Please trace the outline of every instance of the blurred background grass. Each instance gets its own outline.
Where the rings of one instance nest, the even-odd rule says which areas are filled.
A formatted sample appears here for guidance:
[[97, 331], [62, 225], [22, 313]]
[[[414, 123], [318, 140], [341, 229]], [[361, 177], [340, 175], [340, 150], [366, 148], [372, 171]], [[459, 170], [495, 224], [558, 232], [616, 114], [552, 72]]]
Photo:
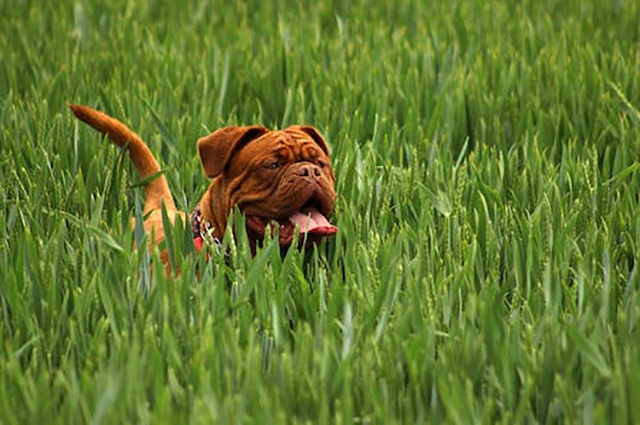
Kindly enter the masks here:
[[[4, 233], [0, 248], [0, 422], [286, 422], [562, 422], [637, 423], [639, 419], [640, 369], [638, 349], [640, 216], [638, 46], [638, 4], [632, 1], [408, 2], [358, 1], [293, 2], [25, 1], [0, 1], [0, 227]], [[334, 218], [341, 232], [316, 253], [279, 255], [272, 243], [251, 260], [241, 239], [227, 263], [220, 257], [208, 264], [191, 252], [189, 232], [177, 225], [168, 241], [183, 274], [170, 283], [158, 272], [145, 281], [148, 257], [134, 249], [128, 218], [136, 212], [137, 178], [120, 152], [71, 118], [64, 102], [86, 103], [119, 118], [142, 136], [163, 164], [179, 208], [190, 211], [207, 185], [196, 155], [195, 140], [222, 125], [259, 123], [273, 127], [309, 122], [321, 129], [331, 147], [340, 198]]]

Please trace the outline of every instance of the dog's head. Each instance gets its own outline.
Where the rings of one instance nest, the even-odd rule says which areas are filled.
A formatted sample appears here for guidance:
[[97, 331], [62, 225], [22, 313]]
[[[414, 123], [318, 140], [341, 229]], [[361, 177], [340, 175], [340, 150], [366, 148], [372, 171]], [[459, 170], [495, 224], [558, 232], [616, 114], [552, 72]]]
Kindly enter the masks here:
[[210, 190], [217, 192], [210, 198], [215, 199], [212, 212], [218, 225], [226, 225], [226, 219], [231, 209], [237, 206], [245, 215], [249, 237], [254, 242], [263, 238], [268, 225], [273, 229], [278, 226], [280, 245], [290, 245], [293, 241], [296, 224], [301, 235], [306, 234], [308, 240], [317, 240], [336, 233], [337, 228], [329, 223], [327, 217], [332, 211], [336, 200], [335, 181], [326, 142], [316, 129], [310, 126], [292, 126], [283, 130], [273, 131], [261, 126], [222, 128], [198, 141], [199, 156], [207, 177], [214, 179]]

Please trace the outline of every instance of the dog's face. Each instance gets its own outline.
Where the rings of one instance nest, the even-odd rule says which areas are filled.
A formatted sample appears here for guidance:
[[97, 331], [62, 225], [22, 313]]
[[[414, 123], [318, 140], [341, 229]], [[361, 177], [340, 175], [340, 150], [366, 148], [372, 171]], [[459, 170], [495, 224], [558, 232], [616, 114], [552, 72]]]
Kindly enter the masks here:
[[199, 140], [198, 147], [200, 158], [207, 176], [215, 179], [213, 184], [222, 185], [225, 207], [216, 206], [220, 213], [228, 215], [231, 208], [237, 206], [245, 214], [249, 237], [255, 240], [263, 238], [268, 225], [279, 228], [279, 237], [281, 245], [291, 245], [297, 224], [302, 237], [306, 232], [307, 240], [317, 240], [336, 233], [337, 228], [329, 223], [327, 217], [332, 212], [336, 199], [334, 174], [331, 166], [327, 144], [315, 128], [308, 126], [293, 126], [281, 131], [272, 131], [260, 126], [244, 127], [227, 127]]

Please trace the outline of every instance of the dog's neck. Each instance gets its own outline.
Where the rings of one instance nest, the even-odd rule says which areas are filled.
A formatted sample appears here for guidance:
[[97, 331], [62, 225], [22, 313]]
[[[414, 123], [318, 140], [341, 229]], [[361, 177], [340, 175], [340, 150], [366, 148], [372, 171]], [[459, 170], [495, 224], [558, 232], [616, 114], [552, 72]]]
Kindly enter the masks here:
[[227, 223], [227, 218], [230, 212], [230, 206], [225, 195], [226, 189], [226, 185], [220, 176], [212, 181], [207, 190], [200, 203], [200, 209], [203, 221], [209, 222], [213, 229], [214, 236], [221, 240], [223, 239]]

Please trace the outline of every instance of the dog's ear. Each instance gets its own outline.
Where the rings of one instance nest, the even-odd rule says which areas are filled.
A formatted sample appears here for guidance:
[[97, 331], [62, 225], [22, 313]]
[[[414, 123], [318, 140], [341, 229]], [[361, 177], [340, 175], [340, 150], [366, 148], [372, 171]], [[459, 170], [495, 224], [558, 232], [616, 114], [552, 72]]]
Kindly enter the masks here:
[[327, 156], [329, 156], [329, 151], [328, 146], [326, 142], [315, 127], [306, 125], [295, 125], [288, 127], [288, 129], [305, 133], [313, 139], [320, 148], [324, 151]]
[[214, 178], [223, 172], [234, 154], [248, 142], [261, 136], [270, 131], [262, 126], [255, 125], [253, 126], [235, 127], [233, 126], [222, 128], [205, 137], [200, 138], [197, 145], [200, 158], [203, 168], [207, 177]]

